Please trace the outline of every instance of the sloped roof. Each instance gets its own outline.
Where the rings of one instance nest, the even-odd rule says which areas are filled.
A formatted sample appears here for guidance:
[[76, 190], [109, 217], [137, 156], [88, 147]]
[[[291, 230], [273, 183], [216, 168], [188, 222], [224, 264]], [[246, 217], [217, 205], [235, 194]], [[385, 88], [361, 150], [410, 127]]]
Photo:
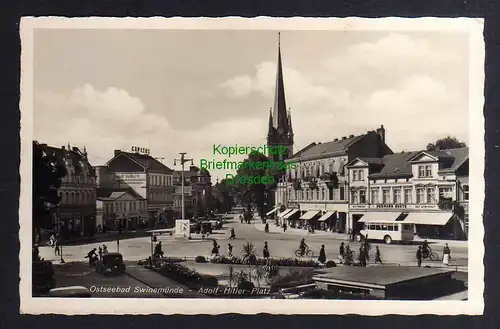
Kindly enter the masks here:
[[426, 150], [399, 153], [385, 156], [381, 159], [384, 166], [377, 172], [370, 174], [370, 177], [377, 178], [404, 177], [410, 177], [413, 175], [412, 170], [412, 165], [409, 161], [419, 154], [424, 152], [438, 158], [441, 164], [440, 170], [448, 170], [452, 171], [456, 170], [468, 159], [469, 153], [468, 147], [462, 148], [438, 151], [424, 151]]
[[361, 157], [356, 158], [362, 161], [368, 163], [366, 164], [378, 165], [382, 165], [383, 163], [383, 159], [381, 158], [377, 158]]
[[364, 134], [334, 141], [323, 143], [317, 143], [311, 144], [305, 149], [303, 149], [292, 156], [290, 159], [315, 157], [323, 155], [330, 154], [345, 152], [349, 146], [364, 137]]
[[145, 199], [131, 188], [122, 189], [116, 188], [99, 188], [97, 189], [96, 190], [96, 195], [97, 199], [104, 200], [115, 200], [124, 195], [125, 194], [129, 194], [140, 200], [144, 200]]
[[94, 169], [82, 152], [77, 147], [67, 148], [59, 148], [38, 143], [40, 147], [45, 154], [54, 156], [63, 163], [67, 160], [71, 160], [71, 166], [73, 166], [77, 175], [79, 171], [87, 169], [91, 175], [94, 175], [95, 173]]
[[123, 154], [129, 157], [144, 167], [154, 171], [158, 171], [169, 174], [173, 173], [173, 170], [166, 166], [162, 163], [150, 155], [137, 153], [133, 153], [121, 151], [117, 156], [121, 154]]

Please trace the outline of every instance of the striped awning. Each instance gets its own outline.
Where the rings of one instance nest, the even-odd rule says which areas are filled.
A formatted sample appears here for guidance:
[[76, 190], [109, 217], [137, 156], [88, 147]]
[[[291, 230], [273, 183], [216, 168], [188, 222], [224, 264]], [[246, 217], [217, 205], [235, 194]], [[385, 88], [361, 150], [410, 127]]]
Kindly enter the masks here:
[[300, 219], [309, 220], [311, 219], [319, 213], [321, 212], [319, 210], [315, 210], [313, 211], [308, 211], [300, 217]]
[[[396, 223], [398, 218], [400, 217], [402, 213], [398, 212], [371, 212], [369, 213], [365, 213], [362, 218], [358, 220], [359, 222], [370, 223]], [[403, 222], [406, 223], [406, 220]]]
[[279, 208], [280, 207], [276, 207], [270, 211], [266, 213], [266, 216], [268, 216], [272, 214], [278, 210]]
[[282, 217], [284, 216], [293, 210], [294, 209], [287, 209], [282, 212], [278, 214], [278, 217]]
[[330, 211], [326, 212], [323, 216], [318, 219], [318, 221], [324, 221], [328, 220], [331, 216], [335, 214], [335, 211]]
[[446, 225], [453, 215], [453, 214], [448, 212], [446, 213], [409, 213], [407, 217], [403, 222], [404, 223], [416, 224], [425, 225], [437, 225], [441, 226]]
[[284, 216], [283, 217], [284, 219], [288, 219], [289, 218], [293, 215], [300, 211], [299, 209], [293, 209], [293, 210], [289, 212]]

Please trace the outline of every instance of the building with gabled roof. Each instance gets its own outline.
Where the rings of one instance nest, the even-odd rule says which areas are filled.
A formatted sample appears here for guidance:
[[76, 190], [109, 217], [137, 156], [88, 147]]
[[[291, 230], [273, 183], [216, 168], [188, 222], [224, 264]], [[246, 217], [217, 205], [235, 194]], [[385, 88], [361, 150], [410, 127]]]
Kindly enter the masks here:
[[145, 227], [148, 219], [147, 204], [146, 199], [141, 196], [131, 188], [98, 188], [96, 191], [97, 197], [96, 204], [97, 218], [96, 223], [98, 227], [105, 228], [109, 230], [117, 230], [122, 229], [134, 230]]
[[349, 208], [351, 227], [355, 232], [360, 231], [372, 216], [385, 217], [384, 223], [393, 220], [399, 219], [404, 215], [404, 223], [410, 223], [415, 225], [415, 233], [422, 236], [437, 237], [452, 237], [458, 239], [466, 238], [468, 233], [469, 165], [469, 147], [436, 151], [428, 151], [424, 150], [392, 154], [376, 159], [367, 159], [360, 157], [354, 159], [348, 164], [350, 192]]
[[54, 156], [60, 163], [64, 163], [67, 174], [63, 177], [61, 187], [57, 190], [61, 200], [56, 212], [52, 214], [55, 227], [64, 240], [75, 238], [82, 236], [90, 236], [94, 235], [96, 227], [96, 204], [95, 200], [96, 196], [96, 175], [94, 167], [89, 162], [86, 148], [81, 149], [70, 145], [64, 146], [59, 148], [38, 143], [44, 154]]
[[358, 157], [363, 157], [367, 159], [376, 159], [382, 156], [393, 153], [385, 142], [385, 129], [382, 125], [379, 129], [367, 131], [363, 134], [346, 136], [327, 142], [311, 143], [291, 156], [284, 162], [297, 168], [288, 170], [285, 177], [278, 185], [276, 196], [277, 201], [275, 208], [282, 207], [300, 209], [300, 211], [290, 212], [283, 219], [293, 226], [306, 226], [311, 225], [315, 227], [334, 229], [340, 231], [345, 231], [347, 225], [348, 203], [347, 191], [348, 187], [347, 174], [344, 166], [351, 160]]
[[173, 178], [174, 170], [165, 165], [157, 159], [149, 154], [140, 153], [136, 151], [130, 152], [119, 150], [114, 150], [114, 156], [103, 166], [97, 167], [97, 184], [99, 188], [109, 188], [126, 189], [130, 188], [147, 201], [148, 222], [151, 227], [159, 224], [173, 226]]

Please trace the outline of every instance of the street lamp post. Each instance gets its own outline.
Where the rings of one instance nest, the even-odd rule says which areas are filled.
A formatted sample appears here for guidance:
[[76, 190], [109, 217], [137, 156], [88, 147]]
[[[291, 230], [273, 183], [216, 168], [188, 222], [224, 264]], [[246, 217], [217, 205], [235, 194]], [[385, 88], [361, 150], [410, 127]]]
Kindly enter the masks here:
[[[185, 220], [185, 205], [184, 184], [185, 186], [184, 177], [184, 164], [190, 161], [192, 166], [193, 164], [193, 159], [189, 159], [184, 156], [188, 153], [184, 152], [180, 152], [182, 153], [178, 153], [181, 155], [180, 159], [174, 159], [174, 166], [176, 165], [176, 161], [180, 161], [181, 167], [182, 167], [181, 172], [181, 212], [182, 220]], [[191, 236], [190, 227], [187, 228], [188, 234], [188, 238], [192, 237]]]
[[62, 241], [61, 227], [60, 222], [60, 210], [58, 206], [57, 211], [57, 218], [58, 236], [59, 234], [58, 240], [60, 241], [56, 241], [59, 243], [60, 259], [60, 263], [64, 264], [65, 262], [63, 258], [63, 249], [61, 241]]

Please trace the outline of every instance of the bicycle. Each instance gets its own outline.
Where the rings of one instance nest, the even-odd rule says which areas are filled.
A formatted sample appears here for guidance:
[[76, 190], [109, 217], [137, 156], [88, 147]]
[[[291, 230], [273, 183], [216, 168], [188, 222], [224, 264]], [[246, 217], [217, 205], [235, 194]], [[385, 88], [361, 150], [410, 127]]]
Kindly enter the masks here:
[[298, 257], [303, 257], [304, 255], [308, 257], [312, 257], [314, 256], [314, 252], [308, 247], [306, 247], [306, 248], [303, 252], [301, 249], [297, 249], [295, 252], [295, 256]]
[[440, 259], [439, 255], [435, 252], [433, 252], [429, 247], [429, 249], [426, 253], [422, 253], [422, 258], [424, 259], [428, 258], [432, 261], [436, 261], [440, 260]]

